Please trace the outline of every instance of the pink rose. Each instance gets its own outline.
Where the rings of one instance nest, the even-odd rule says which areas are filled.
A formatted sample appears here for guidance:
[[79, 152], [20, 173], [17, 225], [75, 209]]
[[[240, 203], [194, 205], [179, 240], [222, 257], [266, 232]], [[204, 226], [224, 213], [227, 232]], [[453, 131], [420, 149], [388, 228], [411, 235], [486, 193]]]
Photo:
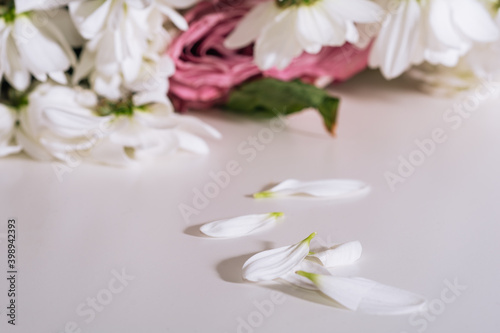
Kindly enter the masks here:
[[169, 95], [177, 109], [182, 111], [188, 108], [208, 108], [224, 101], [231, 88], [261, 73], [253, 62], [252, 47], [239, 50], [228, 50], [223, 45], [224, 39], [234, 28], [239, 21], [249, 9], [248, 1], [228, 1], [235, 4], [225, 4], [221, 1], [211, 2], [205, 1], [200, 3], [187, 13], [185, 17], [190, 25], [189, 29], [174, 40], [168, 52], [176, 64], [176, 73], [170, 79], [170, 88]]
[[213, 0], [203, 1], [187, 12], [185, 16], [190, 26], [188, 30], [178, 36], [173, 42], [168, 52], [176, 64], [176, 72], [170, 79], [170, 87], [169, 96], [178, 110], [183, 111], [188, 108], [205, 109], [218, 104], [223, 104], [227, 98], [232, 88], [250, 79], [265, 76], [287, 81], [299, 78], [305, 82], [323, 87], [334, 81], [344, 81], [366, 68], [368, 59], [369, 49], [360, 50], [349, 44], [339, 47], [325, 47], [316, 55], [305, 53], [293, 61], [289, 67], [281, 71], [274, 69], [262, 73], [253, 62], [253, 45], [237, 50], [228, 50], [223, 45], [223, 41], [255, 3], [263, 0]]

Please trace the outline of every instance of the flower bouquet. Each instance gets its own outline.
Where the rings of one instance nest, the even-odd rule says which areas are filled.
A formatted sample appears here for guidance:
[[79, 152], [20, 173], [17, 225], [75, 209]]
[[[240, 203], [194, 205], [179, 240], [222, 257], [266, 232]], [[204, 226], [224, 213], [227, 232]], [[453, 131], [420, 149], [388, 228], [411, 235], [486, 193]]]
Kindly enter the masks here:
[[344, 81], [367, 68], [379, 68], [385, 78], [392, 79], [405, 74], [421, 80], [429, 88], [451, 91], [471, 88], [477, 81], [493, 78], [500, 71], [500, 2], [495, 0], [155, 0], [10, 0], [0, 6], [0, 157], [23, 152], [36, 159], [55, 161], [61, 165], [84, 159], [108, 164], [121, 165], [182, 150], [205, 155], [209, 150], [203, 138], [221, 138], [217, 130], [185, 112], [191, 109], [221, 108], [242, 114], [264, 116], [286, 115], [308, 108], [317, 108], [330, 132], [335, 128], [339, 99], [329, 94], [324, 88], [331, 84]]

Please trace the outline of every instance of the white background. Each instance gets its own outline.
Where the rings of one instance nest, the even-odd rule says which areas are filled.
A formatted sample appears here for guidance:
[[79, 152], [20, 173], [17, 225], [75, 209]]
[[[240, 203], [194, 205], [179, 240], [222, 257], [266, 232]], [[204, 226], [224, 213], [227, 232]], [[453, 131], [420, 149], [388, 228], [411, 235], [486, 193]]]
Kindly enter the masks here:
[[[238, 317], [248, 323], [249, 316], [262, 320], [254, 327], [241, 328], [239, 332], [372, 332], [376, 333], [451, 332], [495, 332], [500, 326], [500, 241], [500, 188], [500, 103], [488, 97], [455, 130], [443, 117], [447, 109], [462, 101], [474, 103], [475, 93], [449, 99], [426, 96], [404, 80], [385, 82], [377, 74], [369, 72], [331, 90], [342, 98], [337, 138], [326, 136], [318, 116], [308, 112], [288, 120], [288, 128], [274, 137], [251, 162], [237, 148], [251, 136], [258, 136], [270, 124], [217, 113], [202, 115], [203, 119], [220, 130], [224, 136], [223, 141], [209, 141], [213, 153], [205, 157], [184, 154], [129, 168], [119, 168], [82, 164], [58, 179], [50, 163], [39, 163], [21, 155], [0, 160], [0, 233], [5, 233], [8, 217], [18, 219], [18, 325], [14, 328], [6, 324], [5, 306], [7, 285], [5, 278], [0, 279], [1, 332], [51, 333], [74, 332], [110, 333], [143, 332], [238, 332]], [[364, 248], [362, 259], [351, 267], [338, 270], [338, 274], [360, 276], [422, 294], [434, 303], [434, 313], [409, 320], [409, 316], [387, 317], [370, 316], [337, 308], [321, 296], [276, 284], [262, 286], [241, 282], [241, 265], [250, 255], [268, 248], [293, 244], [314, 231], [319, 233], [315, 244], [360, 240]], [[247, 195], [288, 178], [307, 180], [327, 178], [351, 178], [363, 180], [372, 186], [372, 192], [364, 198], [344, 202], [304, 199], [254, 200]], [[271, 230], [235, 240], [216, 240], [197, 237], [197, 226], [208, 221], [245, 214], [283, 210], [287, 218]], [[212, 181], [208, 173], [222, 171], [230, 160], [236, 160], [243, 170], [206, 206], [186, 222], [178, 210], [181, 203], [192, 206], [193, 191]], [[447, 138], [403, 183], [398, 183], [392, 192], [384, 177], [385, 172], [398, 173], [399, 156], [407, 158], [418, 148], [414, 141], [430, 138], [437, 127], [443, 129]], [[87, 323], [88, 316], [77, 315], [77, 308], [99, 294], [104, 295], [115, 271], [123, 270], [135, 278]], [[258, 315], [254, 302], [270, 301], [273, 289], [284, 292], [284, 303], [276, 305], [269, 316]], [[467, 287], [450, 304], [440, 301], [448, 280]], [[5, 273], [6, 241], [0, 238], [0, 267]], [[78, 329], [64, 330], [73, 322]]]

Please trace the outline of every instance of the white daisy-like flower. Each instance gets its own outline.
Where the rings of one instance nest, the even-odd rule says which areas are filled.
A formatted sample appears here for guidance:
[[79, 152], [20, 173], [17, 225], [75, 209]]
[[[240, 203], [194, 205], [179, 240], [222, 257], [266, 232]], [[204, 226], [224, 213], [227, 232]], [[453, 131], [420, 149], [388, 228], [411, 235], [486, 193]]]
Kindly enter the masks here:
[[368, 64], [373, 68], [380, 68], [384, 76], [389, 79], [399, 76], [413, 65], [417, 65], [425, 61], [435, 65], [439, 64], [450, 67], [456, 66], [460, 58], [468, 52], [475, 43], [485, 43], [492, 42], [498, 39], [500, 34], [484, 4], [477, 0], [406, 0], [401, 1], [394, 12], [387, 15], [372, 48]]
[[292, 179], [288, 179], [271, 188], [268, 190], [253, 194], [254, 198], [267, 198], [276, 197], [299, 196], [305, 196], [321, 198], [346, 198], [365, 194], [370, 191], [370, 187], [361, 181], [345, 179], [330, 179], [310, 181], [301, 181]]
[[383, 10], [375, 3], [368, 0], [274, 0], [258, 4], [249, 12], [225, 41], [225, 46], [232, 49], [242, 48], [255, 40], [255, 60], [260, 69], [267, 70], [272, 68], [285, 69], [294, 58], [305, 52], [315, 54], [319, 52], [323, 46], [341, 46], [347, 42], [357, 43], [360, 38], [356, 23], [370, 23], [379, 21]]
[[17, 117], [16, 112], [13, 108], [6, 105], [0, 103], [0, 157], [2, 157], [20, 152], [22, 148], [14, 143], [14, 136], [16, 124]]
[[69, 6], [72, 17], [79, 31], [88, 41], [81, 55], [79, 63], [75, 71], [74, 83], [88, 76], [94, 90], [100, 95], [112, 100], [117, 101], [126, 95], [128, 91], [136, 92], [144, 90], [167, 91], [167, 78], [173, 74], [175, 67], [169, 57], [162, 54], [171, 38], [163, 26], [166, 17], [182, 29], [187, 29], [187, 21], [172, 8], [183, 7], [178, 1], [170, 0], [146, 1], [114, 0], [102, 2], [97, 5], [93, 5], [88, 2], [72, 2]]
[[103, 128], [108, 118], [99, 116], [95, 111], [97, 103], [97, 97], [92, 91], [46, 83], [38, 86], [35, 90], [28, 95], [27, 104], [19, 110], [19, 120], [20, 124], [15, 135], [18, 144], [22, 146], [24, 151], [33, 158], [41, 160], [51, 160], [56, 159], [70, 163], [74, 158], [76, 153], [86, 155], [96, 143], [95, 132]]
[[93, 89], [100, 95], [113, 100], [119, 100], [123, 95], [123, 83], [130, 83], [137, 79], [143, 62], [144, 55], [148, 49], [148, 43], [150, 27], [148, 22], [149, 8], [136, 8], [124, 0], [118, 1], [104, 1], [98, 6], [92, 6], [92, 2], [72, 2], [69, 6], [71, 15], [79, 32], [84, 38], [89, 39], [81, 55], [73, 80], [76, 82], [90, 74], [90, 79]]
[[[208, 145], [198, 135], [210, 137], [217, 139], [221, 137], [220, 133], [212, 127], [195, 117], [176, 114], [169, 100], [164, 96], [145, 92], [134, 95], [131, 99], [122, 100], [115, 103], [108, 103], [104, 108], [100, 106], [100, 112], [106, 114], [106, 108], [111, 116], [109, 123], [109, 135], [96, 148], [100, 157], [95, 159], [101, 162], [112, 164], [126, 164], [131, 162], [135, 159], [146, 159], [164, 155], [181, 150], [199, 154], [207, 154], [209, 150]], [[110, 156], [106, 152], [113, 152]]]
[[[31, 75], [43, 82], [50, 78], [58, 83], [65, 84], [67, 80], [64, 72], [70, 68], [76, 61], [72, 48], [58, 27], [49, 19], [46, 12], [29, 12], [21, 14], [16, 14], [13, 8], [0, 15], [0, 80], [3, 76], [14, 88], [20, 91], [26, 90], [31, 82]], [[66, 10], [59, 10], [56, 15], [67, 15]]]

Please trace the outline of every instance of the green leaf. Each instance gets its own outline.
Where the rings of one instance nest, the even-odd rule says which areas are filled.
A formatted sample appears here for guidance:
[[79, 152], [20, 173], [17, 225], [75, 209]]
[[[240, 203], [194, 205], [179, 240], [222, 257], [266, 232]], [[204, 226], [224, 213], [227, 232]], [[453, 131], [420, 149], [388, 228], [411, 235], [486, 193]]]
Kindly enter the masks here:
[[330, 133], [334, 134], [335, 127], [339, 103], [339, 99], [330, 95], [325, 91], [309, 84], [304, 83], [298, 80], [287, 82], [269, 78], [265, 78], [243, 84], [231, 93], [225, 106], [227, 109], [237, 113], [255, 116], [273, 117], [280, 114], [287, 115], [301, 111], [307, 108], [313, 108], [317, 109], [323, 118], [326, 127]]

